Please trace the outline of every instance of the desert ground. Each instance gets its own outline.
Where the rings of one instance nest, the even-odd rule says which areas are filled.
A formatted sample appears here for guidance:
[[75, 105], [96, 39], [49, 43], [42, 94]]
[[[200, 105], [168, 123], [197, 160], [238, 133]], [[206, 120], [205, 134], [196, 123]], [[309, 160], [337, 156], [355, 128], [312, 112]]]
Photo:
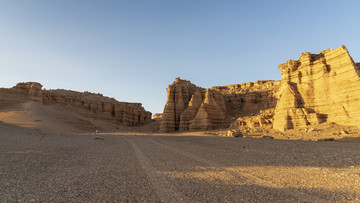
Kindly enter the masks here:
[[322, 142], [294, 140], [262, 139], [238, 137], [224, 137], [202, 133], [169, 134], [123, 133], [71, 133], [47, 133], [37, 129], [27, 128], [1, 122], [0, 133], [0, 202], [295, 202], [360, 201], [360, 157], [359, 142]]
[[[248, 129], [242, 129], [243, 137], [225, 137], [226, 130], [204, 131], [180, 133], [154, 133], [159, 127], [159, 121], [154, 121], [141, 127], [129, 127], [112, 124], [83, 116], [74, 112], [71, 106], [45, 105], [32, 101], [22, 103], [9, 103], [0, 107], [0, 202], [300, 202], [319, 202], [360, 201], [360, 170], [359, 129], [352, 127], [346, 127], [330, 123], [312, 126], [307, 130], [291, 130], [284, 132], [272, 131], [268, 129], [261, 129], [255, 132]], [[335, 138], [335, 141], [316, 141], [328, 137]], [[98, 128], [100, 133], [95, 133]]]

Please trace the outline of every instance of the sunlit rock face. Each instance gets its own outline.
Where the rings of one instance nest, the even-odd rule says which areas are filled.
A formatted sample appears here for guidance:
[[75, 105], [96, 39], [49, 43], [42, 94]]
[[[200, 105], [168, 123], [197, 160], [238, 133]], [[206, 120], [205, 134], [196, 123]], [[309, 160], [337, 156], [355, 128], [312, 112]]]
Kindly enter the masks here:
[[207, 89], [198, 87], [188, 81], [177, 78], [174, 83], [167, 88], [168, 98], [166, 103], [160, 128], [161, 132], [168, 132], [194, 130], [208, 130], [228, 127], [229, 123], [237, 122], [235, 126], [245, 126], [249, 128], [268, 127], [282, 131], [290, 129], [305, 128], [310, 125], [314, 125], [326, 122], [331, 122], [343, 125], [349, 125], [360, 126], [360, 64], [353, 61], [344, 45], [335, 50], [329, 49], [317, 54], [303, 53], [297, 61], [291, 60], [278, 66], [282, 76], [281, 81], [260, 81], [224, 86], [218, 86]]
[[221, 128], [227, 128], [232, 118], [246, 115], [257, 114], [262, 110], [276, 107], [275, 89], [281, 83], [278, 81], [258, 81], [254, 83], [246, 83], [237, 85], [219, 86], [206, 89], [196, 86], [189, 81], [176, 78], [174, 83], [167, 88], [168, 95], [160, 127], [160, 132], [165, 132], [205, 130], [209, 130]]
[[176, 78], [174, 82], [167, 88], [167, 100], [165, 105], [161, 123], [160, 126], [160, 132], [172, 132], [180, 130], [180, 123], [182, 123], [181, 130], [185, 130], [184, 128], [188, 129], [188, 122], [185, 126], [185, 121], [181, 122], [180, 120], [182, 113], [186, 110], [183, 119], [189, 120], [193, 119], [196, 115], [187, 115], [191, 112], [188, 111], [193, 111], [197, 112], [197, 109], [193, 109], [193, 105], [189, 104], [191, 99], [195, 92], [199, 92], [196, 94], [200, 94], [200, 97], [202, 97], [200, 93], [203, 89], [193, 84], [189, 81], [185, 80], [181, 80], [180, 78]]
[[157, 113], [153, 114], [153, 119], [159, 120], [162, 119], [162, 113]]
[[341, 46], [335, 50], [331, 49], [326, 50], [318, 54], [302, 53], [298, 61], [290, 60], [283, 64], [279, 65], [282, 77], [274, 119], [273, 128], [281, 131], [296, 128], [302, 128], [308, 125], [326, 122], [333, 122], [344, 125], [354, 125], [359, 126], [360, 112], [360, 84], [359, 71], [360, 67], [358, 63], [354, 63], [345, 46]]

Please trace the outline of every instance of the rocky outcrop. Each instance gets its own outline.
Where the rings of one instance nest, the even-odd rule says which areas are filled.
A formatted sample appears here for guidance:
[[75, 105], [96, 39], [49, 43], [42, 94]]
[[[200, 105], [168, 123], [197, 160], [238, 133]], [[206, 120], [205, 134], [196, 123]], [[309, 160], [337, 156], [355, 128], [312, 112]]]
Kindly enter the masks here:
[[276, 94], [280, 84], [280, 81], [276, 81], [268, 80], [264, 81], [260, 79], [259, 81], [225, 86], [218, 86], [210, 88], [210, 89], [223, 95], [227, 105], [227, 109], [228, 114], [234, 117], [242, 117], [246, 116], [257, 115], [262, 110], [270, 109], [276, 107], [277, 101]]
[[162, 115], [164, 114], [160, 113], [156, 113], [153, 115], [153, 119], [159, 120], [162, 119]]
[[65, 90], [43, 90], [43, 104], [56, 104], [65, 106], [70, 107], [76, 111], [88, 117], [113, 123], [120, 124], [125, 124], [129, 126], [134, 126], [147, 123], [151, 120], [151, 112], [145, 111], [141, 103], [135, 103], [119, 102], [112, 98], [105, 97], [101, 94], [97, 94], [86, 92], [82, 93], [73, 91]]
[[189, 82], [178, 78], [168, 89], [168, 100], [166, 104], [160, 130], [164, 132], [195, 130], [209, 130], [225, 126], [231, 120], [233, 121], [231, 127], [235, 128], [243, 126], [247, 128], [256, 128], [261, 127], [272, 128], [282, 131], [289, 129], [304, 128], [310, 125], [315, 125], [325, 122], [331, 122], [342, 125], [349, 125], [360, 126], [360, 63], [355, 63], [344, 45], [335, 50], [330, 49], [317, 54], [303, 53], [297, 61], [291, 60], [279, 66], [282, 77], [281, 81], [260, 81], [224, 86], [218, 86], [207, 89], [197, 87]]
[[[215, 93], [208, 89], [207, 89], [205, 93], [204, 99], [201, 104], [194, 118], [190, 121], [188, 126], [189, 126], [188, 130], [210, 130], [218, 128], [224, 126], [227, 122], [227, 118], [228, 118], [226, 110], [226, 106], [224, 98], [221, 94]], [[181, 130], [186, 130], [187, 125], [183, 125]]]
[[192, 95], [197, 91], [202, 91], [202, 88], [196, 86], [189, 81], [185, 80], [181, 80], [180, 78], [176, 78], [172, 85], [167, 88], [167, 100], [165, 105], [161, 123], [160, 126], [160, 132], [171, 132], [178, 131], [180, 127], [180, 119], [181, 115], [189, 105], [190, 100], [192, 99]]
[[203, 95], [202, 90], [197, 90], [192, 96], [187, 108], [182, 113], [180, 117], [180, 122], [179, 131], [185, 131], [189, 130], [190, 126], [190, 122], [195, 118], [199, 110], [199, 109], [203, 102]]
[[231, 129], [235, 129], [244, 128], [251, 129], [266, 128], [271, 129], [272, 127], [274, 112], [274, 108], [269, 108], [271, 109], [262, 110], [257, 114], [256, 115], [244, 116], [239, 117], [234, 121], [231, 123], [230, 128]]
[[258, 114], [262, 110], [276, 107], [276, 101], [275, 92], [280, 83], [279, 81], [259, 81], [235, 85], [213, 87], [208, 89], [201, 88], [194, 85], [189, 81], [176, 78], [175, 82], [167, 88], [168, 96], [163, 115], [163, 119], [160, 126], [160, 131], [164, 132], [204, 130], [210, 130], [228, 126], [232, 118], [242, 116]]
[[34, 101], [41, 102], [42, 102], [42, 86], [40, 83], [34, 82], [28, 82], [24, 83], [19, 83], [11, 89], [15, 92], [22, 94], [28, 94], [29, 98]]
[[354, 62], [344, 45], [335, 50], [331, 49], [326, 50], [318, 54], [304, 53], [301, 55], [298, 61], [291, 60], [283, 64], [279, 65], [282, 77], [280, 90], [278, 96], [278, 100], [275, 113], [273, 128], [282, 131], [295, 128], [302, 128], [308, 125], [317, 124], [324, 122], [332, 122], [343, 125], [352, 125], [359, 126], [360, 116], [360, 91], [359, 64]]
[[183, 131], [192, 130], [204, 130], [217, 128], [223, 125], [226, 121], [226, 107], [223, 96], [213, 91], [198, 87], [189, 81], [176, 78], [173, 84], [167, 88], [168, 95], [163, 114], [162, 120], [160, 126], [160, 132], [166, 132]]
[[151, 119], [151, 112], [146, 111], [143, 107], [141, 103], [135, 103], [119, 102], [112, 98], [106, 97], [100, 94], [95, 94], [87, 92], [82, 93], [68, 90], [48, 90], [42, 89], [41, 83], [31, 82], [19, 83], [12, 88], [0, 88], [0, 106], [4, 107], [24, 103], [31, 100], [45, 104], [54, 104], [63, 106], [74, 112], [79, 113], [87, 117], [117, 124], [123, 124], [133, 126], [148, 123]]

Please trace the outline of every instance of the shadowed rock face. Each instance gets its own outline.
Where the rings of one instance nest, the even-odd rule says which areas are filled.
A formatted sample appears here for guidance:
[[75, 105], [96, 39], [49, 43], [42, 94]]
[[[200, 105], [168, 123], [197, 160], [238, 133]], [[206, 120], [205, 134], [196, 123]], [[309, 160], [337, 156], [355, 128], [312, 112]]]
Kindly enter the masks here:
[[276, 100], [274, 91], [280, 83], [279, 81], [258, 81], [254, 83], [246, 83], [238, 85], [232, 85], [205, 89], [196, 86], [189, 81], [176, 78], [175, 82], [167, 88], [168, 96], [164, 111], [160, 128], [160, 132], [165, 132], [203, 130], [210, 130], [228, 126], [232, 117], [256, 114], [265, 109], [276, 107]]
[[42, 86], [40, 83], [34, 82], [28, 82], [24, 83], [19, 83], [14, 87], [11, 89], [15, 92], [22, 94], [28, 94], [30, 99], [34, 101], [41, 102], [42, 102]]
[[344, 45], [335, 50], [331, 49], [326, 50], [318, 54], [304, 53], [301, 55], [298, 61], [291, 60], [283, 64], [279, 65], [282, 77], [278, 103], [276, 107], [273, 129], [283, 130], [297, 128], [302, 128], [311, 124], [316, 124], [324, 122], [333, 122], [344, 125], [354, 125], [359, 126], [360, 114], [360, 89], [359, 66], [353, 60]]
[[65, 90], [43, 90], [43, 104], [57, 104], [66, 106], [70, 106], [80, 113], [88, 117], [96, 119], [102, 120], [113, 123], [119, 124], [123, 123], [129, 126], [134, 126], [147, 123], [151, 120], [151, 112], [145, 111], [141, 103], [135, 103], [119, 102], [112, 98], [105, 97], [101, 94], [97, 94], [86, 92], [82, 93], [73, 91]]
[[45, 104], [55, 104], [64, 106], [87, 117], [105, 121], [118, 124], [125, 124], [131, 126], [143, 124], [151, 121], [151, 112], [145, 111], [141, 103], [135, 103], [119, 102], [112, 98], [106, 97], [100, 94], [95, 94], [87, 92], [82, 93], [68, 90], [43, 90], [41, 84], [34, 82], [28, 82], [26, 83], [19, 83], [14, 87], [9, 89], [5, 88], [0, 88], [0, 94], [7, 95], [0, 102], [1, 105], [10, 105], [13, 103], [22, 103], [31, 100]]

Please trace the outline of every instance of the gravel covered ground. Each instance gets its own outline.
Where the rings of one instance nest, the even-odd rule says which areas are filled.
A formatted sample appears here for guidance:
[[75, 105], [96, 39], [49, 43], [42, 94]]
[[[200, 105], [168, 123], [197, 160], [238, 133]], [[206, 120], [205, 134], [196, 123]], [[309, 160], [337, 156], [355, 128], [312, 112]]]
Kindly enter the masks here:
[[105, 134], [99, 135], [105, 140], [93, 139], [95, 135], [47, 135], [32, 132], [22, 133], [10, 133], [0, 130], [0, 202], [228, 202], [287, 202], [302, 201], [306, 202], [321, 201], [360, 201], [360, 143], [296, 141], [240, 138], [192, 136], [115, 135]]

